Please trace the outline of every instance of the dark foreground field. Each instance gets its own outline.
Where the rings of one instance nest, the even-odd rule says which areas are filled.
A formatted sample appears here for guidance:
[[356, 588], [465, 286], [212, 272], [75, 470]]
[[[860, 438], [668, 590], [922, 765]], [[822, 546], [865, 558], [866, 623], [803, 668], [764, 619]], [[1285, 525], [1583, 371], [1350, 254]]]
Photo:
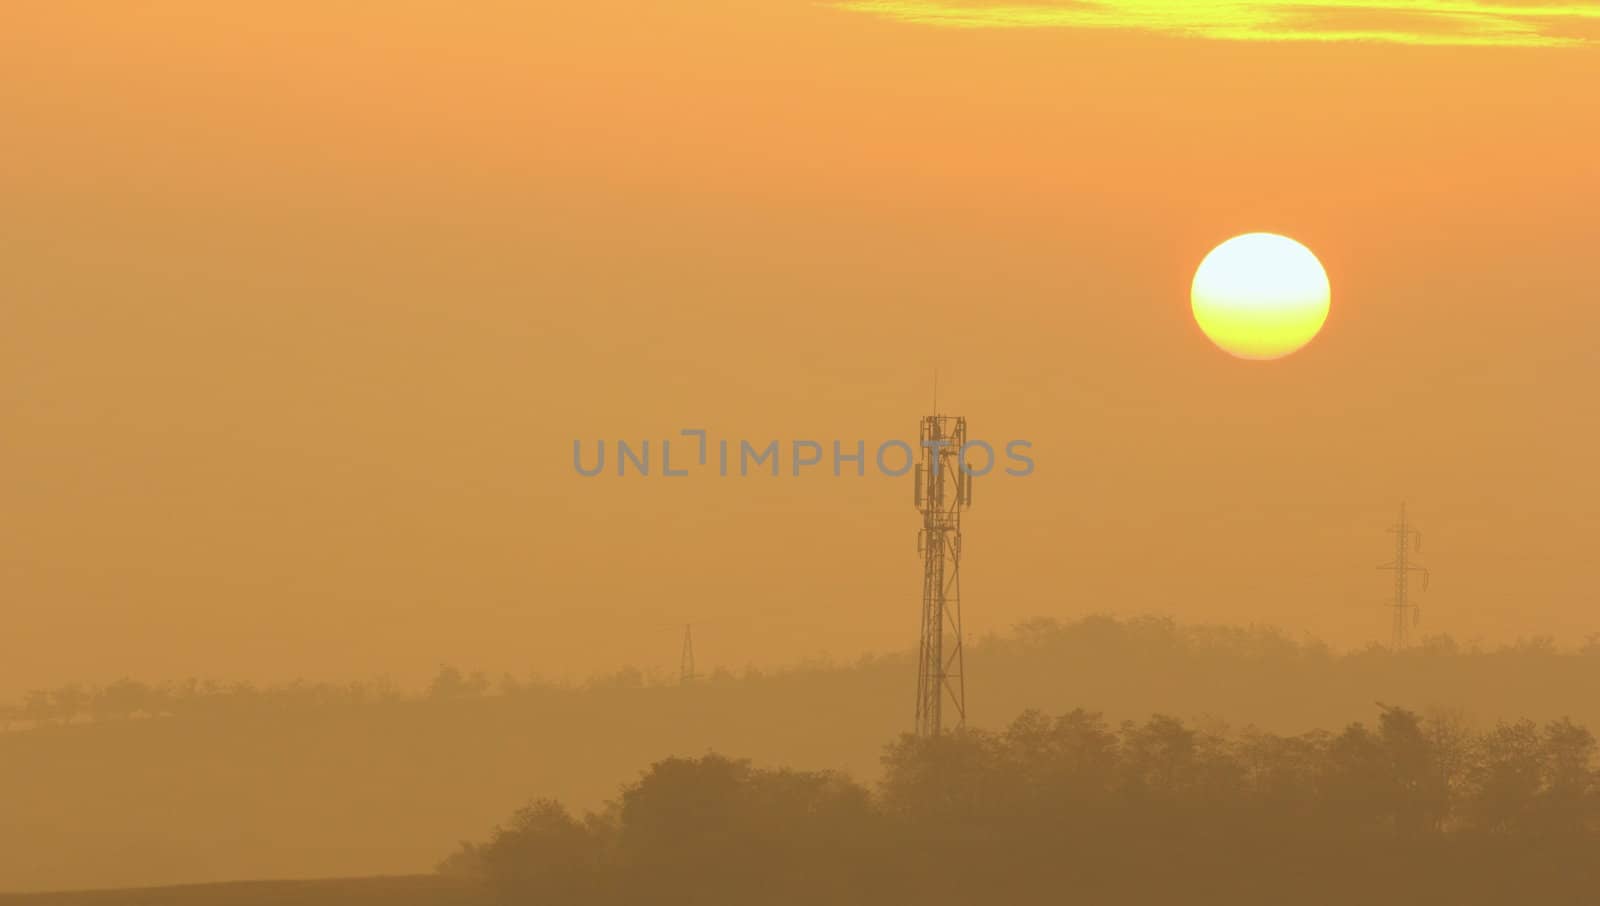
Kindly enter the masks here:
[[260, 881], [95, 891], [0, 895], [0, 906], [369, 906], [482, 906], [490, 901], [479, 884], [424, 874], [416, 876], [284, 881]]
[[[680, 906], [779, 906], [829, 904], [844, 906], [897, 906], [901, 904], [1024, 906], [1080, 902], [1121, 906], [1285, 906], [1415, 906], [1420, 903], [1459, 906], [1592, 906], [1597, 900], [1595, 874], [1575, 852], [1543, 853], [1536, 847], [1422, 847], [1386, 854], [1364, 846], [1331, 846], [1320, 853], [1266, 842], [1233, 853], [1219, 846], [1175, 847], [1158, 838], [1150, 850], [1078, 837], [1074, 840], [1037, 840], [1002, 857], [983, 852], [978, 866], [965, 866], [948, 851], [934, 857], [906, 851], [877, 853], [892, 869], [888, 873], [849, 871], [850, 879], [819, 880], [812, 874], [833, 875], [825, 866], [767, 875], [764, 882], [736, 893], [717, 881], [701, 889], [670, 885], [630, 895], [540, 897], [515, 894], [498, 900], [476, 883], [428, 875], [293, 881], [260, 881], [96, 891], [0, 895], [0, 906], [491, 906], [550, 903], [554, 906], [611, 906], [616, 903]], [[736, 866], [723, 866], [729, 875], [741, 874]]]

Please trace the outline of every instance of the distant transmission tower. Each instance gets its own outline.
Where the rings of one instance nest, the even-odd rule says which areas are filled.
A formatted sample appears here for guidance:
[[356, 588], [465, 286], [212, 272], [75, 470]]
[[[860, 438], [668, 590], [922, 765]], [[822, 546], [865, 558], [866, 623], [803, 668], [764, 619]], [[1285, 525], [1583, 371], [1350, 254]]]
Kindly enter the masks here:
[[697, 679], [693, 646], [691, 624], [684, 624], [684, 635], [680, 663], [680, 683], [687, 684]]
[[1422, 590], [1427, 590], [1430, 573], [1425, 567], [1411, 563], [1408, 555], [1412, 549], [1420, 553], [1421, 541], [1421, 532], [1408, 524], [1404, 502], [1401, 504], [1399, 523], [1387, 530], [1396, 536], [1394, 560], [1377, 568], [1393, 571], [1395, 576], [1395, 587], [1393, 604], [1392, 647], [1397, 652], [1407, 647], [1409, 630], [1420, 622], [1420, 607], [1409, 600], [1409, 573], [1422, 572]]
[[961, 451], [967, 437], [965, 418], [934, 414], [921, 419], [921, 462], [916, 466], [914, 501], [924, 519], [919, 535], [919, 552], [924, 555], [924, 575], [915, 731], [919, 736], [938, 737], [943, 729], [943, 707], [947, 698], [954, 709], [954, 724], [958, 729], [965, 723], [964, 670], [960, 600], [961, 511], [971, 504], [972, 478], [961, 469]]

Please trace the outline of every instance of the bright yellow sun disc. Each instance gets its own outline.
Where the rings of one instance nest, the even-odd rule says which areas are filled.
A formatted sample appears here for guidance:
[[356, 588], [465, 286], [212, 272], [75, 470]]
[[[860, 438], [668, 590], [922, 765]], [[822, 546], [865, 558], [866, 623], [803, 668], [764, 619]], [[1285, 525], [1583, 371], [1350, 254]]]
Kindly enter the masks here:
[[1277, 359], [1298, 350], [1315, 337], [1327, 319], [1331, 295], [1327, 274], [1311, 250], [1292, 239], [1271, 233], [1251, 233], [1231, 238], [1211, 251], [1199, 265], [1192, 284], [1191, 299], [1195, 319], [1204, 333], [1219, 347], [1237, 357], [1249, 359]]

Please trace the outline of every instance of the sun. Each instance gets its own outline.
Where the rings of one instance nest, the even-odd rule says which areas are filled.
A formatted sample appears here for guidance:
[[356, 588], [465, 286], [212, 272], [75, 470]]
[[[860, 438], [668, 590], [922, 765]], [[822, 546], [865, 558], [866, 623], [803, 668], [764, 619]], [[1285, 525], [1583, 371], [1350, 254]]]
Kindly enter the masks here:
[[1231, 238], [1211, 251], [1199, 264], [1190, 292], [1194, 318], [1206, 336], [1222, 349], [1238, 358], [1261, 360], [1279, 359], [1305, 346], [1320, 331], [1328, 315], [1331, 296], [1329, 280], [1320, 262], [1308, 248], [1289, 237], [1268, 233], [1250, 233]]

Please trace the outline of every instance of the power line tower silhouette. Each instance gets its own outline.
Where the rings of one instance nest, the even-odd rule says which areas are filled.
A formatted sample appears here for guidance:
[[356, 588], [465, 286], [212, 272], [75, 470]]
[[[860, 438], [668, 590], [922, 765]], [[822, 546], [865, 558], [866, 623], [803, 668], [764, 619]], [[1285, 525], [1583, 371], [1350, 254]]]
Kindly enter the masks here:
[[961, 466], [962, 449], [966, 442], [967, 430], [965, 418], [932, 414], [920, 420], [921, 460], [915, 468], [914, 503], [924, 517], [918, 545], [924, 559], [924, 573], [916, 714], [916, 734], [923, 737], [938, 737], [944, 728], [943, 708], [947, 700], [954, 710], [954, 727], [964, 727], [966, 713], [960, 596], [961, 512], [971, 504], [972, 478]]
[[1392, 612], [1392, 649], [1396, 652], [1403, 650], [1408, 644], [1409, 631], [1420, 622], [1420, 607], [1409, 600], [1409, 577], [1411, 572], [1420, 572], [1422, 576], [1422, 590], [1426, 591], [1431, 573], [1424, 567], [1410, 562], [1409, 554], [1413, 549], [1420, 553], [1422, 533], [1408, 522], [1405, 504], [1401, 504], [1399, 522], [1386, 531], [1395, 535], [1395, 559], [1377, 569], [1393, 571], [1395, 584]]
[[692, 624], [685, 623], [684, 628], [684, 634], [680, 662], [680, 684], [688, 684], [697, 679], [692, 634]]

